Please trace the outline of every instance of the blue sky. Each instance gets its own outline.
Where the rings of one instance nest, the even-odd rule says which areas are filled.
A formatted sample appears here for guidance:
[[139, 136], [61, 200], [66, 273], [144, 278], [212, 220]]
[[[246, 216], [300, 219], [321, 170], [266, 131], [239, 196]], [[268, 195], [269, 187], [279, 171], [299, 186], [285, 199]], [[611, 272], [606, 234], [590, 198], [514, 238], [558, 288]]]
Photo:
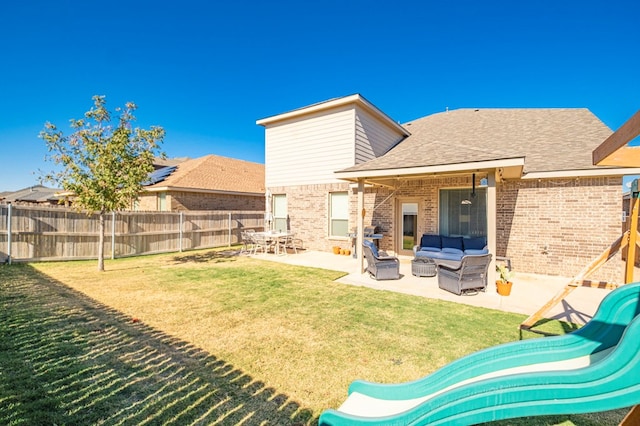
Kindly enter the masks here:
[[138, 126], [160, 125], [168, 132], [162, 149], [171, 157], [215, 154], [264, 163], [264, 131], [255, 120], [332, 98], [359, 93], [401, 123], [447, 109], [482, 107], [587, 107], [614, 131], [640, 108], [640, 24], [640, 3], [636, 0], [606, 1], [576, 0], [506, 1], [402, 1], [386, 2], [335, 0], [314, 2], [298, 1], [158, 1], [114, 0], [107, 2], [23, 0], [2, 2], [0, 9], [0, 192], [37, 184], [37, 170], [50, 170], [53, 165], [44, 161], [46, 146], [37, 136], [47, 120], [65, 129], [71, 118], [80, 118], [91, 106], [92, 95], [106, 95], [108, 107], [112, 110], [130, 100], [138, 105]]

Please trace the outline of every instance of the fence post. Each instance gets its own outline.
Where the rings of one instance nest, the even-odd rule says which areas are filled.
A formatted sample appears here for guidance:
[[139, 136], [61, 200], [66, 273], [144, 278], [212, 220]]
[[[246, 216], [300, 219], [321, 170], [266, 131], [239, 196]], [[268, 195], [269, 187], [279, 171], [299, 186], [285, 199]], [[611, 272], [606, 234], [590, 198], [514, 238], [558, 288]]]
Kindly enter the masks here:
[[179, 252], [183, 252], [183, 226], [184, 214], [181, 210], [179, 213]]
[[232, 224], [232, 214], [230, 211], [228, 214], [228, 247], [231, 247], [231, 242]]
[[115, 235], [116, 237], [115, 228], [115, 211], [113, 211], [112, 214], [112, 224], [111, 243], [111, 260], [115, 259]]
[[11, 264], [12, 262], [12, 236], [11, 231], [12, 225], [11, 227], [12, 219], [12, 206], [9, 202], [8, 206], [7, 227], [7, 233], [8, 231], [7, 238], [8, 249], [7, 253], [8, 259], [8, 263]]

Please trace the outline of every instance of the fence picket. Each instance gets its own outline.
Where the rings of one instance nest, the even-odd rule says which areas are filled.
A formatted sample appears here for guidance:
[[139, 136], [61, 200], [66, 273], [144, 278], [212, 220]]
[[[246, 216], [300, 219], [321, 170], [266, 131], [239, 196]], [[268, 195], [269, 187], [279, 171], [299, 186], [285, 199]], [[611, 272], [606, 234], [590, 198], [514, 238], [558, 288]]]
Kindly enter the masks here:
[[[264, 213], [252, 211], [210, 211], [154, 212], [125, 211], [113, 212], [111, 221], [106, 221], [105, 238], [105, 251], [111, 248], [112, 258], [166, 252], [227, 246], [241, 242], [240, 233], [243, 228], [263, 229], [264, 225]], [[0, 261], [19, 261], [93, 259], [97, 258], [99, 233], [98, 216], [68, 209], [9, 205], [0, 205]]]

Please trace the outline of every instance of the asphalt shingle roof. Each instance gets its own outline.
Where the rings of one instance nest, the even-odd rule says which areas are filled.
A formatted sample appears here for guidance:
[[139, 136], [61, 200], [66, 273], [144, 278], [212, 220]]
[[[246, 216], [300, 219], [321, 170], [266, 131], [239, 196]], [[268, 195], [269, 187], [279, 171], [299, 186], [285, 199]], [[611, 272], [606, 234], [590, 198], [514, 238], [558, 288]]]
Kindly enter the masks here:
[[436, 114], [421, 118], [402, 125], [412, 134], [379, 158], [349, 168], [344, 171], [361, 171], [442, 165], [525, 157], [524, 173], [536, 172], [593, 169], [599, 167], [592, 165], [592, 151], [613, 132], [588, 109], [459, 109]]
[[178, 164], [176, 171], [162, 181], [147, 188], [164, 187], [185, 188], [234, 192], [265, 193], [265, 169], [263, 164], [256, 163], [214, 155], [208, 155], [198, 158], [184, 161]]
[[41, 185], [37, 185], [12, 192], [6, 192], [1, 195], [0, 199], [3, 199], [7, 202], [15, 202], [19, 201], [34, 202], [39, 202], [41, 203], [46, 202], [57, 201], [61, 198], [55, 195], [62, 190], [55, 188], [49, 188]]

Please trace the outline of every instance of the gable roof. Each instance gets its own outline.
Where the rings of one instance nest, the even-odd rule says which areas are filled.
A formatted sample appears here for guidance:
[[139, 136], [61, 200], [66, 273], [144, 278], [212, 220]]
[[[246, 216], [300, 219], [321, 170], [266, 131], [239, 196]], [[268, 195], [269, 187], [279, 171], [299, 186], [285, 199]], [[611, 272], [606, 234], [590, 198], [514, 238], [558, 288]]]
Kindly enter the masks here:
[[336, 173], [353, 176], [359, 172], [447, 166], [451, 165], [487, 163], [497, 164], [501, 162], [511, 165], [520, 164], [523, 174], [584, 170], [601, 170], [602, 167], [593, 166], [591, 152], [613, 132], [608, 127], [586, 108], [574, 109], [460, 109], [435, 114], [404, 124], [411, 134], [384, 155], [371, 161], [348, 168]]
[[196, 191], [209, 192], [246, 193], [264, 195], [265, 191], [264, 165], [252, 162], [214, 155], [208, 155], [200, 158], [187, 160], [179, 163], [173, 173], [160, 182], [144, 187], [148, 191], [183, 190], [192, 192]]
[[360, 94], [353, 94], [346, 96], [327, 100], [273, 116], [257, 120], [256, 124], [266, 127], [277, 124], [297, 119], [317, 113], [327, 111], [347, 105], [355, 105], [368, 111], [380, 122], [393, 129], [402, 135], [409, 135], [409, 132], [385, 113], [370, 102]]

